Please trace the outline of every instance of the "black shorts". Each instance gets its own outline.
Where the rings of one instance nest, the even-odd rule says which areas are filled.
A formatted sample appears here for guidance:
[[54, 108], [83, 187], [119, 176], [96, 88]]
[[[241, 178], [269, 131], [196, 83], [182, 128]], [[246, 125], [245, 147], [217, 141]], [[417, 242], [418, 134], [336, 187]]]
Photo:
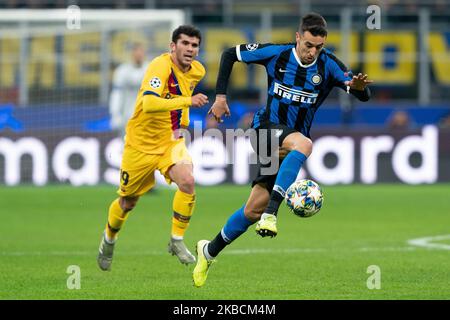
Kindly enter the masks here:
[[[263, 124], [258, 128], [255, 128], [257, 140], [251, 144], [258, 156], [258, 174], [252, 183], [252, 187], [258, 184], [267, 189], [269, 193], [271, 193], [278, 173], [278, 168], [275, 173], [267, 175], [263, 172], [273, 165], [272, 161], [278, 161], [278, 165], [277, 168], [281, 165], [281, 162], [276, 154], [273, 158], [272, 153], [277, 150], [282, 144], [285, 138], [292, 133], [298, 132], [298, 131], [285, 125], [271, 123]], [[273, 146], [274, 139], [278, 145]], [[271, 162], [269, 159], [270, 156]]]

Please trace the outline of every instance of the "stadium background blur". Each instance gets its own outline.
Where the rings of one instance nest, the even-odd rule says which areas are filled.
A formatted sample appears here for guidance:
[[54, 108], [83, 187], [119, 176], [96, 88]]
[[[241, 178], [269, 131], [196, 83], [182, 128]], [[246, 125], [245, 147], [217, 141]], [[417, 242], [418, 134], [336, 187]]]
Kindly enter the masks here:
[[[1, 0], [0, 5], [0, 164], [1, 233], [5, 236], [0, 246], [2, 265], [13, 273], [0, 275], [1, 298], [99, 298], [161, 298], [165, 299], [204, 298], [356, 298], [449, 298], [450, 290], [443, 266], [448, 265], [448, 244], [441, 244], [441, 252], [415, 251], [404, 244], [406, 240], [416, 237], [446, 234], [442, 239], [448, 239], [450, 158], [450, 0], [388, 0], [384, 1], [326, 0], [295, 1], [291, 0], [129, 0], [56, 1], [42, 0]], [[311, 11], [317, 11], [326, 18], [329, 28], [327, 46], [355, 72], [367, 73], [375, 82], [371, 87], [372, 97], [368, 103], [361, 103], [336, 89], [319, 109], [312, 127], [314, 151], [301, 174], [326, 186], [324, 212], [302, 227], [289, 216], [285, 216], [284, 237], [269, 245], [268, 252], [287, 254], [286, 266], [276, 266], [285, 277], [293, 276], [288, 267], [308, 260], [311, 264], [300, 266], [319, 268], [320, 278], [303, 279], [308, 289], [298, 292], [289, 286], [294, 279], [282, 278], [270, 285], [276, 290], [259, 297], [258, 285], [249, 286], [245, 279], [253, 279], [249, 271], [237, 286], [241, 291], [220, 291], [229, 274], [224, 264], [211, 285], [213, 290], [191, 295], [182, 295], [176, 285], [184, 286], [186, 275], [180, 276], [171, 269], [150, 275], [143, 271], [149, 265], [169, 263], [162, 252], [160, 260], [143, 262], [136, 258], [136, 252], [151, 249], [148, 260], [163, 250], [164, 234], [158, 230], [149, 234], [145, 227], [162, 221], [169, 209], [170, 194], [163, 190], [156, 191], [153, 197], [145, 197], [136, 211], [161, 211], [151, 215], [137, 214], [130, 222], [122, 246], [134, 252], [117, 261], [117, 268], [126, 268], [126, 262], [135, 264], [135, 279], [128, 278], [116, 295], [106, 287], [104, 275], [97, 275], [93, 261], [107, 205], [113, 198], [118, 181], [122, 141], [109, 126], [108, 101], [114, 69], [121, 63], [128, 60], [133, 43], [140, 42], [146, 49], [147, 61], [167, 51], [171, 32], [180, 23], [191, 23], [200, 28], [203, 36], [199, 59], [206, 67], [207, 75], [197, 88], [213, 101], [221, 50], [241, 43], [264, 42], [293, 42], [301, 15]], [[251, 152], [247, 141], [238, 138], [233, 146], [219, 143], [212, 137], [197, 138], [188, 145], [194, 160], [199, 202], [188, 238], [192, 243], [200, 237], [212, 237], [205, 230], [218, 230], [226, 218], [245, 199], [255, 168], [247, 163]], [[232, 115], [219, 125], [205, 118], [208, 107], [191, 111], [191, 132], [197, 125], [204, 129], [248, 128], [253, 112], [264, 105], [266, 97], [264, 69], [235, 64], [228, 96]], [[345, 284], [354, 280], [347, 272], [374, 262], [381, 261], [398, 275], [389, 290], [375, 297], [366, 292], [345, 290]], [[74, 261], [91, 275], [91, 294], [74, 296], [56, 285], [55, 278], [65, 284], [65, 274], [57, 271]], [[373, 15], [365, 10], [373, 3], [381, 8], [381, 29], [369, 29], [367, 21]], [[332, 283], [322, 262], [334, 258], [331, 264], [344, 276]], [[236, 244], [236, 249], [258, 248], [259, 242], [250, 237]], [[251, 265], [255, 262], [237, 253], [222, 257]], [[408, 264], [420, 266], [414, 271], [404, 269]], [[396, 280], [403, 279], [404, 291], [400, 290]], [[270, 268], [270, 263], [263, 259], [259, 264]], [[365, 268], [357, 281], [365, 281]], [[405, 257], [413, 251], [418, 259]], [[135, 243], [145, 237], [145, 246]], [[27, 272], [30, 280], [23, 278], [21, 272]], [[216, 214], [214, 220], [207, 214], [212, 211]], [[121, 284], [117, 274], [111, 277]], [[213, 199], [223, 199], [218, 206]], [[359, 183], [373, 185], [361, 188]]]
[[[374, 82], [371, 102], [364, 104], [335, 89], [316, 115], [312, 133], [316, 139], [331, 132], [338, 137], [351, 134], [353, 145], [338, 140], [351, 149], [355, 164], [347, 169], [339, 166], [341, 156], [325, 146], [322, 152], [321, 167], [312, 169], [311, 176], [322, 183], [338, 183], [392, 181], [415, 183], [444, 181], [450, 178], [449, 150], [441, 141], [447, 140], [450, 115], [450, 81], [449, 24], [450, 10], [447, 1], [382, 1], [376, 2], [344, 1], [208, 1], [202, 0], [180, 1], [2, 1], [3, 13], [15, 8], [52, 9], [78, 5], [81, 14], [92, 9], [112, 10], [173, 9], [183, 8], [180, 21], [197, 25], [203, 31], [203, 41], [199, 60], [206, 64], [207, 76], [197, 89], [213, 98], [221, 50], [240, 43], [263, 42], [292, 42], [301, 15], [312, 10], [322, 13], [328, 21], [330, 32], [327, 46], [355, 72], [366, 72]], [[154, 16], [174, 16], [170, 12], [141, 14], [141, 22], [105, 20], [80, 20], [80, 29], [72, 28], [62, 20], [52, 20], [48, 12], [38, 17], [37, 10], [26, 14], [15, 11], [17, 16], [2, 19], [3, 31], [0, 36], [0, 129], [4, 137], [15, 137], [15, 152], [8, 151], [14, 146], [5, 142], [0, 149], [0, 181], [9, 185], [21, 183], [46, 184], [50, 182], [67, 182], [79, 185], [104, 182], [113, 183], [117, 180], [109, 167], [118, 168], [117, 157], [103, 158], [104, 149], [120, 150], [118, 139], [111, 145], [108, 104], [113, 72], [120, 63], [128, 60], [133, 42], [144, 43], [148, 60], [166, 51], [173, 20], [154, 22]], [[253, 112], [263, 106], [266, 98], [264, 70], [257, 66], [235, 65], [229, 95], [233, 115], [219, 128], [248, 127]], [[55, 156], [55, 148], [68, 137], [95, 137], [91, 151], [97, 154], [92, 166], [100, 165], [99, 169], [85, 169], [85, 178], [71, 178], [83, 164], [74, 147], [65, 153], [69, 168], [55, 168], [59, 163], [48, 164], [48, 174], [32, 167], [39, 161], [46, 163]], [[396, 142], [417, 132], [431, 124], [430, 134], [422, 137], [430, 150], [416, 150], [410, 145], [410, 153], [403, 156], [388, 156], [395, 148], [392, 141], [384, 144], [377, 139], [378, 151], [371, 155], [363, 152], [374, 147], [360, 143], [368, 135], [374, 136], [390, 135]], [[251, 169], [233, 175], [232, 160], [223, 162], [225, 149], [210, 146], [211, 160], [203, 157], [204, 147], [197, 147], [200, 167], [215, 163], [224, 177], [216, 180], [199, 179], [200, 184], [215, 184], [221, 182], [248, 183], [252, 177]], [[33, 161], [21, 155], [18, 137], [37, 137], [44, 145], [47, 154], [33, 153]], [[380, 5], [380, 30], [367, 28], [371, 13], [365, 12], [371, 3]], [[204, 129], [216, 125], [205, 120], [207, 110], [191, 110], [191, 122], [201, 121]], [[354, 171], [345, 176], [325, 178], [344, 169]], [[421, 158], [420, 151], [433, 154]], [[441, 140], [433, 130], [440, 130]], [[401, 170], [405, 163], [410, 170]], [[415, 179], [410, 174], [423, 175]]]

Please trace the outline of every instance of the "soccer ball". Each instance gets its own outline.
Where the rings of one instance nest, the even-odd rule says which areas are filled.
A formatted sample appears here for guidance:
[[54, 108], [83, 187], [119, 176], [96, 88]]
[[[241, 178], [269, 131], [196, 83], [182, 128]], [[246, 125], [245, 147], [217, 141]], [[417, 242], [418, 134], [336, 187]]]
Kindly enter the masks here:
[[321, 209], [323, 202], [323, 195], [322, 191], [320, 187], [316, 182], [307, 179], [303, 179], [295, 182], [288, 188], [285, 195], [286, 203], [289, 209], [296, 215], [303, 218], [310, 217], [316, 214]]

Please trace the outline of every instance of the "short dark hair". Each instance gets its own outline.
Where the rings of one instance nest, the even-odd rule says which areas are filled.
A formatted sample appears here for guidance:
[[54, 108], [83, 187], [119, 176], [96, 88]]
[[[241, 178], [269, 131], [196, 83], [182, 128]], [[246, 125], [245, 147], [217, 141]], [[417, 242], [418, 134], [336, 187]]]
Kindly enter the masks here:
[[172, 42], [176, 43], [179, 38], [180, 38], [181, 34], [184, 34], [190, 37], [194, 37], [198, 38], [200, 43], [201, 43], [201, 35], [200, 30], [195, 27], [191, 25], [181, 25], [173, 31], [172, 36]]
[[313, 36], [320, 36], [324, 37], [327, 36], [327, 24], [324, 18], [319, 14], [313, 12], [303, 16], [300, 25], [299, 30], [302, 35], [305, 31], [309, 31]]

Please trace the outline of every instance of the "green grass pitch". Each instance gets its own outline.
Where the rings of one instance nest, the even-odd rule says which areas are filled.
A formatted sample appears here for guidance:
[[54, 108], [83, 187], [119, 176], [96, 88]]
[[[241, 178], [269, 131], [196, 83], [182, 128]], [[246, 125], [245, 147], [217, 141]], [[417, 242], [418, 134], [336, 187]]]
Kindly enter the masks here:
[[[66, 186], [1, 188], [0, 231], [0, 299], [252, 299], [450, 299], [450, 235], [450, 211], [450, 184], [421, 186], [387, 185], [364, 186], [360, 185], [324, 187], [324, 206], [318, 215], [302, 220], [289, 212], [283, 203], [279, 216], [279, 235], [275, 238], [261, 238], [255, 234], [253, 226], [222, 253], [211, 269], [206, 285], [201, 288], [193, 288], [191, 276], [193, 266], [184, 266], [166, 252], [171, 222], [172, 190], [160, 188], [151, 194], [143, 196], [128, 220], [120, 235], [111, 272], [101, 272], [96, 263], [98, 245], [106, 220], [108, 206], [115, 197], [115, 188], [111, 186], [73, 188]], [[191, 249], [199, 239], [212, 239], [222, 227], [228, 216], [244, 202], [250, 191], [250, 186], [221, 186], [209, 188], [198, 187], [196, 209], [185, 239]], [[81, 289], [67, 289], [67, 268], [71, 265], [79, 266], [81, 273]], [[381, 274], [381, 289], [368, 289], [367, 280], [373, 274], [366, 272], [371, 265], [379, 266]], [[437, 248], [418, 247], [408, 244], [408, 240], [436, 236], [445, 236], [430, 240]]]

